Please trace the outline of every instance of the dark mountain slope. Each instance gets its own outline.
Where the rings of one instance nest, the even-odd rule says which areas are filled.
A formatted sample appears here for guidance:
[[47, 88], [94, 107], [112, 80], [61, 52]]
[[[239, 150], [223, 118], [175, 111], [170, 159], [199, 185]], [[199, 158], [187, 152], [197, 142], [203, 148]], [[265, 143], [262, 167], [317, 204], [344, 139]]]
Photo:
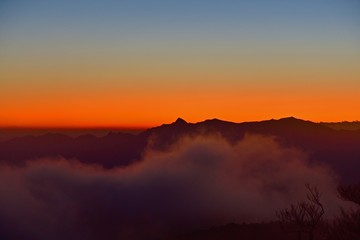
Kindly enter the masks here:
[[242, 139], [245, 134], [258, 134], [275, 136], [281, 145], [298, 148], [307, 152], [311, 161], [328, 164], [347, 181], [360, 182], [360, 177], [358, 173], [360, 169], [360, 131], [336, 130], [323, 125], [290, 117], [277, 120], [271, 120], [256, 122], [235, 123], [214, 119], [198, 123], [189, 123], [179, 118], [173, 123], [149, 129], [137, 135], [125, 133], [110, 133], [103, 137], [97, 137], [90, 135], [85, 135], [75, 138], [59, 134], [47, 134], [35, 137], [29, 136], [11, 139], [0, 143], [0, 161], [5, 161], [12, 164], [21, 164], [30, 159], [59, 156], [67, 158], [75, 158], [85, 163], [96, 163], [108, 168], [128, 165], [140, 159], [149, 141], [152, 147], [159, 150], [165, 149], [183, 136], [194, 136], [200, 134], [206, 135], [211, 134], [219, 134], [232, 143]]
[[141, 154], [146, 145], [146, 139], [139, 138], [135, 135], [123, 133], [111, 133], [101, 138], [90, 135], [85, 135], [75, 138], [70, 137], [58, 134], [47, 134], [35, 137], [29, 136], [14, 139], [0, 143], [0, 161], [6, 161], [13, 164], [22, 164], [25, 160], [47, 157], [56, 157], [75, 158], [85, 163], [94, 163], [99, 164], [107, 168], [111, 168], [115, 166], [122, 166], [127, 165], [141, 157]]

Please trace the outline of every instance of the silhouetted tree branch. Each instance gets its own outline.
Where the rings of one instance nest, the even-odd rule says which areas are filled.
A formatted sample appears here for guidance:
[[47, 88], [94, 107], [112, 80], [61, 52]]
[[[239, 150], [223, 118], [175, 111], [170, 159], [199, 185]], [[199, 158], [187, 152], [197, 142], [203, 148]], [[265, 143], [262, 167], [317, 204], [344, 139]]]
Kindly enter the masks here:
[[309, 183], [305, 185], [308, 191], [307, 196], [307, 201], [302, 201], [295, 204], [291, 204], [290, 208], [283, 209], [277, 212], [277, 216], [285, 227], [289, 230], [297, 232], [298, 236], [298, 240], [302, 240], [303, 233], [308, 233], [308, 240], [314, 240], [314, 232], [316, 228], [320, 222], [325, 212], [322, 204], [320, 201], [321, 194], [316, 187], [312, 187]]

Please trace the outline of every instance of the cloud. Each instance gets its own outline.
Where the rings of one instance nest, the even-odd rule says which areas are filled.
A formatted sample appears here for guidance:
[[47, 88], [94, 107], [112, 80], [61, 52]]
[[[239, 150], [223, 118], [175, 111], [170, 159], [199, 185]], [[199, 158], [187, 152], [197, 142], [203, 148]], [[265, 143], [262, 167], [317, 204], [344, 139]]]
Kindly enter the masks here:
[[249, 222], [266, 221], [275, 219], [275, 211], [305, 198], [306, 192], [303, 184], [310, 183], [317, 186], [323, 194], [322, 198], [329, 217], [336, 212], [338, 201], [334, 192], [336, 183], [332, 173], [324, 166], [311, 165], [307, 160], [306, 154], [296, 149], [282, 147], [273, 138], [254, 135], [249, 135], [235, 144], [231, 144], [219, 136], [184, 137], [165, 151], [156, 151], [149, 148], [142, 160], [128, 167], [107, 170], [95, 165], [85, 165], [73, 159], [42, 159], [28, 162], [23, 168], [6, 165], [0, 166], [0, 235], [2, 239], [136, 239], [167, 238], [170, 233], [179, 232], [194, 228], [208, 227], [233, 222]]

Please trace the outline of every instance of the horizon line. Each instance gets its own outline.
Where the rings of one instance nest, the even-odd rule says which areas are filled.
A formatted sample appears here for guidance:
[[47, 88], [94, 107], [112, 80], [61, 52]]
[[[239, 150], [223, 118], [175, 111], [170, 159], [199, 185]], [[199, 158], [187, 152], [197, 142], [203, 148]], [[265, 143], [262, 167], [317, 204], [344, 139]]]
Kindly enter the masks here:
[[[125, 125], [47, 125], [49, 126], [43, 125], [0, 125], [0, 129], [14, 130], [16, 129], [25, 130], [129, 130], [131, 131], [144, 130], [162, 125], [163, 124], [168, 124], [170, 123], [160, 123], [160, 124], [148, 126], [141, 125], [137, 126]], [[257, 122], [273, 120], [278, 120], [290, 118], [317, 123], [326, 123], [330, 124], [343, 123], [360, 123], [360, 121], [356, 120], [350, 121], [351, 120], [333, 121], [315, 121], [304, 119], [299, 118], [291, 116], [283, 117], [275, 119], [274, 118], [268, 119], [258, 120], [244, 121], [238, 122], [220, 119], [218, 118], [211, 118], [205, 119], [201, 121], [195, 122], [190, 122], [184, 120], [188, 123], [192, 123], [194, 124], [203, 122], [209, 120], [215, 120], [215, 119], [228, 122], [238, 123]], [[180, 117], [176, 118], [179, 119], [184, 119]], [[176, 119], [173, 122], [169, 122], [172, 123], [176, 121]]]
[[84, 125], [85, 126], [72, 125], [68, 125], [60, 126], [56, 125], [52, 126], [39, 125], [35, 125], [9, 126], [1, 126], [0, 124], [0, 129], [5, 129], [12, 130], [17, 129], [38, 130], [142, 130], [154, 127], [155, 126], [119, 126], [107, 125], [101, 126], [103, 125], [95, 126], [97, 125], [92, 126], [88, 126]]

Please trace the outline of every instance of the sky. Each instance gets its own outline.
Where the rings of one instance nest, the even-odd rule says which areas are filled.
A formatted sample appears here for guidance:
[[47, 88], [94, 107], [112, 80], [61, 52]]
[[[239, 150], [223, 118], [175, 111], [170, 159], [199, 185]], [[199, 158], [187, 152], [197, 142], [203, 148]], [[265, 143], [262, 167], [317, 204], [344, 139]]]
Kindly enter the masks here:
[[197, 122], [205, 119], [216, 118], [237, 122], [278, 118], [289, 116], [315, 121], [327, 121], [360, 120], [360, 2], [356, 0], [262, 0], [244, 1], [226, 0], [220, 1], [206, 0], [136, 0], [106, 0], [100, 1], [78, 0], [2, 0], [0, 7], [0, 127], [18, 126], [29, 127], [98, 127], [102, 126], [147, 127], [169, 122], [181, 117], [190, 122]]

